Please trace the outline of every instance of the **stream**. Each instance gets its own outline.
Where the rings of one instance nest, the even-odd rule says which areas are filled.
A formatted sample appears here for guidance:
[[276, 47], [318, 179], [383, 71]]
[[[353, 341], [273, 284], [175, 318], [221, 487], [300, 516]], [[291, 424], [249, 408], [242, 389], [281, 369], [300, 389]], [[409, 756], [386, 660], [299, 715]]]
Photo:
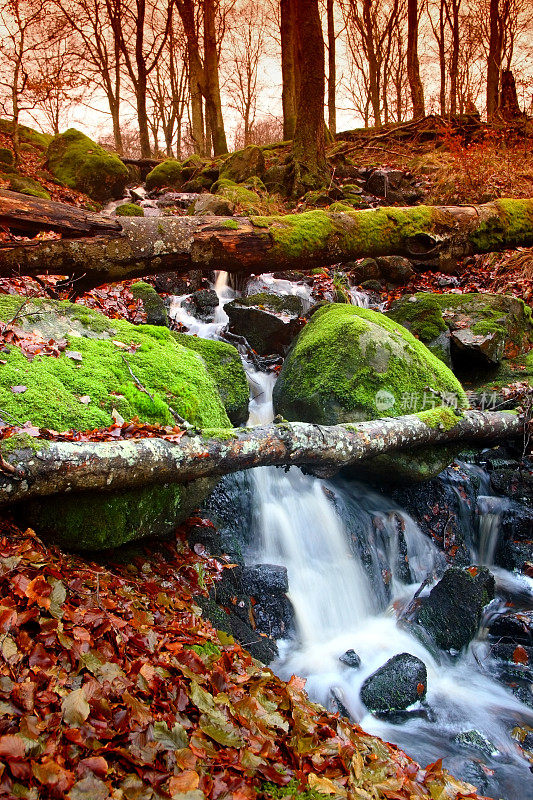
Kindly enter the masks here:
[[[428, 645], [397, 623], [397, 611], [406, 605], [429, 573], [443, 574], [445, 558], [402, 507], [386, 496], [361, 483], [338, 480], [326, 481], [305, 475], [297, 468], [284, 471], [270, 466], [250, 471], [253, 529], [245, 556], [248, 564], [272, 564], [287, 567], [290, 599], [294, 610], [294, 630], [288, 638], [278, 641], [279, 657], [269, 666], [284, 680], [295, 674], [306, 679], [309, 696], [329, 709], [347, 714], [365, 730], [401, 747], [423, 766], [442, 757], [445, 765], [453, 774], [478, 786], [480, 793], [505, 800], [533, 800], [533, 775], [510, 733], [515, 726], [533, 725], [533, 712], [493, 677], [495, 670], [487, 643], [481, 636], [456, 658]], [[411, 653], [426, 664], [429, 685], [425, 702], [400, 716], [380, 718], [368, 712], [358, 696], [362, 684], [367, 677], [397, 653]], [[498, 536], [499, 518], [507, 500], [490, 496], [488, 477], [479, 467], [465, 464], [463, 468], [477, 471], [482, 493], [478, 500], [479, 526], [470, 544], [471, 562], [487, 564], [495, 574], [498, 589], [533, 608], [533, 580], [492, 566]], [[188, 333], [205, 338], [218, 338], [228, 319], [222, 306], [236, 295], [227, 285], [225, 273], [218, 273], [215, 287], [220, 301], [213, 323], [199, 321], [186, 310], [183, 297], [172, 298], [169, 316], [186, 327]], [[276, 374], [258, 371], [244, 355], [243, 362], [251, 388], [248, 425], [266, 424], [273, 419], [272, 394]], [[306, 304], [310, 304], [309, 288], [262, 276], [254, 290], [298, 292]], [[359, 670], [344, 664], [338, 658], [351, 649], [362, 659]], [[474, 731], [480, 734], [476, 745], [455, 739], [458, 735]], [[398, 549], [400, 528], [407, 557], [408, 571]], [[505, 606], [498, 598], [489, 606], [493, 615]], [[366, 304], [366, 297], [356, 292], [351, 301], [358, 305]], [[384, 565], [391, 577], [386, 588], [382, 578]]]

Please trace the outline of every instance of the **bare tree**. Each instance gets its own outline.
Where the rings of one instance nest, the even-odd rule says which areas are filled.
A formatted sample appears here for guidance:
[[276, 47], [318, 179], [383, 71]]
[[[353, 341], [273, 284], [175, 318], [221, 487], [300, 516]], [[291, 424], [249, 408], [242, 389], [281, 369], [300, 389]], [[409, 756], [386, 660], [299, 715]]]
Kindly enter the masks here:
[[419, 9], [418, 0], [407, 0], [408, 16], [407, 62], [407, 71], [411, 93], [413, 118], [424, 117], [424, 94], [422, 82], [420, 76], [420, 71], [418, 53], [419, 17]]
[[188, 77], [186, 55], [186, 42], [183, 30], [176, 25], [172, 25], [162, 54], [148, 80], [147, 90], [151, 111], [149, 117], [149, 123], [154, 143], [154, 152], [159, 153], [159, 132], [163, 134], [165, 154], [169, 157], [173, 155], [174, 144], [177, 158], [181, 157], [182, 133], [182, 124], [189, 96], [188, 91]]

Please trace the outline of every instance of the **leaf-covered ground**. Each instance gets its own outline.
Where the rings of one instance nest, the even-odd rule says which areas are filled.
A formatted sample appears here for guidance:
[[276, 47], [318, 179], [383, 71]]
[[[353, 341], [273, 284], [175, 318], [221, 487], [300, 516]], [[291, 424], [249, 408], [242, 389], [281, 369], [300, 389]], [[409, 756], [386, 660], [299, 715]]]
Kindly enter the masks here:
[[202, 618], [195, 599], [224, 568], [201, 552], [193, 553], [184, 543], [186, 529], [179, 530], [175, 540], [131, 552], [112, 566], [87, 561], [44, 544], [31, 530], [23, 532], [4, 519], [0, 535], [0, 796], [35, 799], [64, 798], [71, 800], [127, 800], [229, 798], [244, 800], [285, 796], [405, 800], [477, 797], [472, 788], [449, 777], [438, 762], [423, 770], [400, 751], [308, 701], [301, 679], [282, 682], [225, 634], [218, 632]]

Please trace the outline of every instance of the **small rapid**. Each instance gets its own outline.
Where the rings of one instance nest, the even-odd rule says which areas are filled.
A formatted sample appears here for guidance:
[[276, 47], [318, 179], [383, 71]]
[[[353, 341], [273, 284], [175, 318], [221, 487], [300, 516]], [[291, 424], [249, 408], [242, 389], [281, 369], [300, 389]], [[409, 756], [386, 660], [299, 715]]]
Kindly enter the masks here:
[[[304, 474], [298, 467], [285, 470], [265, 467], [251, 471], [253, 534], [246, 557], [248, 562], [280, 565], [287, 568], [290, 600], [294, 610], [294, 632], [279, 644], [279, 657], [270, 667], [285, 680], [295, 674], [306, 679], [310, 698], [349, 716], [366, 730], [398, 745], [423, 765], [444, 757], [444, 765], [459, 777], [477, 785], [482, 793], [508, 800], [533, 800], [533, 790], [530, 769], [509, 734], [515, 726], [533, 725], [533, 712], [496, 680], [487, 642], [481, 637], [455, 659], [431, 646], [402, 623], [402, 613], [422, 583], [430, 585], [445, 569], [445, 558], [404, 509], [389, 498], [361, 483], [323, 480]], [[425, 702], [392, 718], [379, 718], [369, 713], [360, 700], [360, 690], [365, 679], [394, 655], [407, 652], [421, 659], [427, 667], [428, 690]], [[478, 533], [471, 545], [472, 563], [493, 564], [501, 514], [506, 502], [490, 496], [485, 472], [474, 466], [483, 492], [478, 501]], [[258, 371], [244, 356], [243, 362], [251, 388], [248, 425], [260, 425], [272, 421], [275, 373]], [[218, 339], [227, 321], [222, 305], [235, 295], [219, 273], [217, 289], [221, 302], [213, 323], [202, 323], [187, 313], [183, 297], [172, 302], [171, 315], [198, 336]], [[497, 582], [515, 592], [519, 583], [527, 596], [530, 580], [517, 577], [501, 569], [495, 569]], [[359, 670], [345, 665], [339, 658], [349, 650], [355, 650], [361, 661]]]

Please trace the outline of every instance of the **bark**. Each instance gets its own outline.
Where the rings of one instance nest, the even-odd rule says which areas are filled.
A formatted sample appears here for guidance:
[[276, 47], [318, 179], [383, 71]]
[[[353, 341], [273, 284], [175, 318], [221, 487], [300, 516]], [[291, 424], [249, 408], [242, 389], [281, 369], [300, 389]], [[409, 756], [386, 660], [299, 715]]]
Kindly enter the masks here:
[[[533, 200], [502, 200], [477, 206], [384, 208], [344, 213], [317, 211], [279, 217], [231, 218], [231, 227], [223, 217], [199, 217], [121, 218], [121, 230], [108, 235], [70, 239], [41, 241], [37, 244], [0, 246], [0, 276], [53, 274], [72, 276], [78, 291], [104, 283], [168, 271], [184, 273], [194, 270], [210, 271], [214, 269], [243, 274], [257, 274], [285, 269], [309, 270], [317, 266], [346, 262], [357, 258], [396, 254], [414, 258], [420, 269], [429, 268], [454, 273], [458, 259], [474, 252], [485, 252], [512, 247], [533, 245]], [[40, 206], [50, 215], [58, 204], [26, 197], [33, 208]], [[4, 224], [10, 225], [10, 214], [4, 208]], [[12, 211], [16, 222], [20, 213], [16, 204]], [[42, 227], [51, 227], [47, 217]]]
[[0, 227], [4, 226], [19, 231], [37, 232], [44, 228], [60, 232], [67, 237], [116, 233], [120, 233], [121, 227], [118, 220], [107, 217], [72, 206], [54, 201], [42, 201], [31, 196], [0, 189]]
[[194, 0], [175, 0], [187, 41], [187, 55], [191, 121], [191, 134], [194, 144], [195, 152], [203, 156], [205, 152], [203, 109], [203, 66], [201, 61], [198, 34], [195, 18]]
[[408, 29], [407, 52], [407, 70], [413, 109], [413, 119], [417, 119], [423, 117], [425, 112], [423, 87], [420, 76], [418, 52], [418, 0], [408, 0]]
[[318, 6], [318, 0], [296, 0], [296, 15], [298, 34], [298, 68], [300, 79], [296, 128], [293, 139], [294, 180], [293, 194], [301, 196], [307, 190], [317, 188], [325, 183], [327, 172], [327, 164], [325, 152], [325, 131], [324, 108], [325, 80], [325, 52], [322, 28]]
[[336, 474], [341, 468], [385, 453], [458, 441], [481, 442], [485, 443], [522, 435], [526, 424], [521, 417], [503, 412], [467, 411], [450, 430], [429, 426], [416, 415], [328, 427], [298, 422], [285, 422], [252, 428], [229, 430], [226, 438], [221, 438], [220, 431], [212, 438], [207, 430], [203, 435], [185, 435], [177, 442], [154, 438], [108, 442], [43, 442], [39, 450], [11, 448], [3, 453], [0, 441], [0, 506], [32, 498], [88, 490], [111, 491], [156, 483], [187, 483], [198, 478], [213, 477], [261, 466], [300, 466], [324, 476]]
[[204, 0], [204, 62], [206, 115], [209, 121], [214, 157], [228, 153], [222, 110], [219, 80], [219, 61], [216, 34], [215, 19], [215, 5], [214, 0]]
[[328, 125], [331, 136], [335, 138], [336, 132], [336, 45], [334, 15], [334, 0], [327, 0], [327, 25], [328, 47]]
[[285, 141], [293, 139], [296, 126], [296, 116], [298, 89], [297, 64], [296, 57], [296, 11], [295, 0], [281, 0], [280, 7], [281, 60], [282, 74], [282, 86], [283, 130], [283, 137]]
[[502, 36], [501, 23], [499, 13], [499, 0], [490, 0], [489, 31], [489, 48], [487, 70], [486, 99], [487, 119], [490, 121], [496, 115], [499, 105], [499, 88], [502, 54]]

